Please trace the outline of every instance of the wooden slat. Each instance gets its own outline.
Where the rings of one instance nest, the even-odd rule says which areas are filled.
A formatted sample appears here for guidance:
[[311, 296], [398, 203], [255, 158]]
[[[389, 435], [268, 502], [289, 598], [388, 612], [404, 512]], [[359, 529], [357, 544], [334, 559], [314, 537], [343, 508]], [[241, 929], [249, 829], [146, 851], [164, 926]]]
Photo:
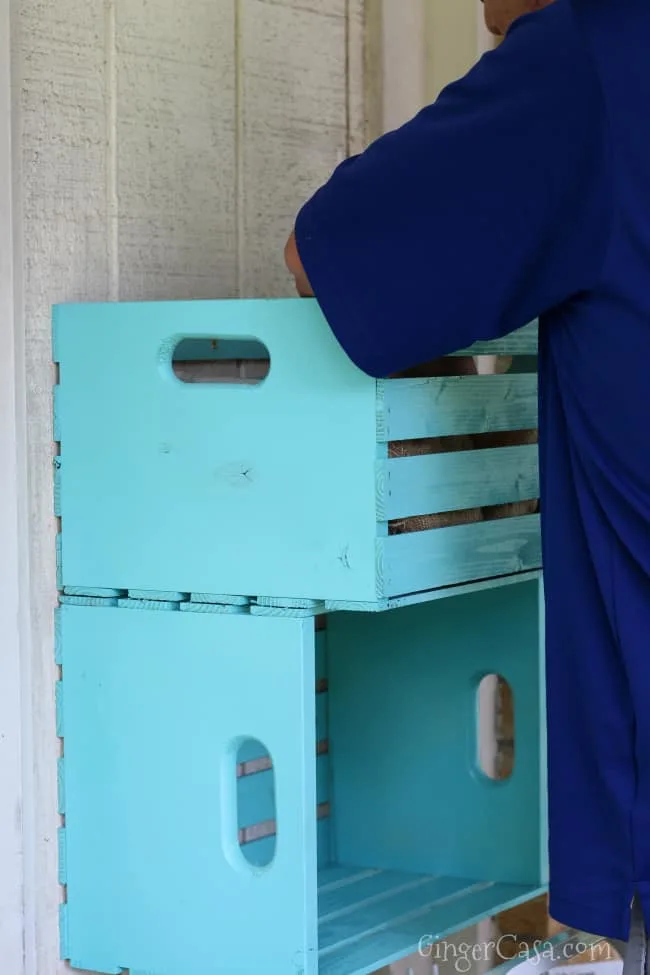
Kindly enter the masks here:
[[[354, 889], [343, 880], [339, 886], [342, 908], [337, 912], [336, 902], [329, 894], [325, 900], [320, 887], [319, 905], [326, 905], [327, 915], [322, 918], [319, 927], [319, 974], [324, 975], [347, 975], [374, 971], [418, 951], [421, 943], [431, 945], [436, 941], [461, 931], [509, 905], [535, 893], [535, 889], [503, 884], [475, 883], [444, 877], [418, 877], [399, 873], [387, 874], [377, 873], [371, 879], [366, 871], [358, 870], [359, 897], [355, 905], [353, 897]], [[376, 886], [377, 896], [368, 893], [368, 884]]]
[[[244, 846], [250, 843], [277, 836], [277, 823], [275, 819], [270, 819], [265, 821], [257, 823], [249, 827], [241, 828], [238, 835], [240, 845]], [[321, 820], [329, 817], [330, 813], [329, 804], [323, 803], [317, 807], [316, 813], [317, 819]]]
[[521, 517], [456, 526], [430, 531], [391, 536], [378, 540], [378, 573], [383, 589], [382, 595], [386, 597], [477, 580], [492, 578], [541, 568], [541, 546], [539, 514]]
[[537, 376], [529, 374], [514, 375], [490, 375], [450, 377], [435, 379], [381, 380], [377, 385], [377, 438], [379, 442], [476, 434], [485, 432], [533, 429], [537, 427]]
[[538, 324], [536, 320], [527, 325], [501, 338], [483, 342], [478, 342], [467, 349], [452, 354], [456, 356], [473, 355], [481, 354], [518, 356], [523, 355], [536, 355], [538, 350]]
[[539, 496], [538, 453], [535, 445], [491, 449], [399, 458], [377, 462], [377, 519], [382, 521], [440, 512], [447, 512], [535, 499]]

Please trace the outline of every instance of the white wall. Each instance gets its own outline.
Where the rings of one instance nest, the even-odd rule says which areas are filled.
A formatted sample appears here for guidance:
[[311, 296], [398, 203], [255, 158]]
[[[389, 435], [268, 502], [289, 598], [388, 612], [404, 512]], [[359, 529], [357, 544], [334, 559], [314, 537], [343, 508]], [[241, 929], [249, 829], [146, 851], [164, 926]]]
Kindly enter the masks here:
[[0, 455], [2, 459], [0, 478], [0, 651], [0, 970], [13, 975], [21, 970], [23, 949], [22, 885], [23, 871], [21, 782], [22, 778], [20, 621], [21, 617], [20, 586], [23, 564], [20, 557], [21, 507], [19, 485], [24, 486], [24, 419], [20, 411], [23, 369], [17, 368], [22, 352], [19, 336], [14, 336], [14, 256], [11, 237], [13, 214], [10, 93], [9, 4], [4, 0], [0, 0], [0, 381]]
[[[56, 761], [60, 747], [55, 735], [53, 629], [56, 588], [54, 555], [56, 525], [52, 513], [52, 454], [50, 311], [52, 303], [78, 300], [167, 299], [276, 295], [292, 292], [283, 264], [283, 246], [298, 207], [348, 152], [362, 145], [363, 76], [362, 0], [56, 0], [0, 0], [0, 228], [3, 248], [0, 269], [0, 305], [4, 338], [0, 390], [1, 444], [5, 446], [0, 504], [4, 567], [16, 578], [16, 478], [4, 479], [14, 461], [13, 376], [26, 377], [26, 442], [29, 477], [24, 493], [29, 525], [22, 550], [31, 567], [24, 594], [30, 613], [23, 630], [22, 659], [18, 654], [16, 590], [3, 571], [0, 607], [2, 679], [0, 683], [1, 835], [0, 952], [2, 975], [22, 975], [19, 923], [21, 895], [19, 828], [19, 693], [23, 693], [25, 860], [25, 975], [53, 975], [65, 969], [58, 960]], [[17, 297], [16, 334], [25, 339], [26, 370], [13, 371], [13, 287]], [[11, 39], [14, 143], [9, 151], [7, 39]], [[12, 204], [14, 219], [11, 247], [8, 209]], [[10, 160], [14, 164], [15, 194], [11, 190]]]

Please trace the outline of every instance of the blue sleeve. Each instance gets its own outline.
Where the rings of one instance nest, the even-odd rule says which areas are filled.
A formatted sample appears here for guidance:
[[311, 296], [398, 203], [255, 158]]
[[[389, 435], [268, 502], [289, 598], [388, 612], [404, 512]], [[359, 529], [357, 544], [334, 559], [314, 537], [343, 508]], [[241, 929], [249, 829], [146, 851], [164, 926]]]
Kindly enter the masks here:
[[445, 89], [438, 100], [397, 131], [383, 136], [360, 155], [346, 161], [302, 209], [296, 222], [297, 249], [319, 305], [343, 348], [359, 368], [378, 378], [512, 331], [598, 283], [609, 235], [611, 191], [604, 106], [597, 76], [574, 25], [569, 0], [556, 0], [555, 4], [517, 21], [500, 47], [488, 54], [462, 79]]

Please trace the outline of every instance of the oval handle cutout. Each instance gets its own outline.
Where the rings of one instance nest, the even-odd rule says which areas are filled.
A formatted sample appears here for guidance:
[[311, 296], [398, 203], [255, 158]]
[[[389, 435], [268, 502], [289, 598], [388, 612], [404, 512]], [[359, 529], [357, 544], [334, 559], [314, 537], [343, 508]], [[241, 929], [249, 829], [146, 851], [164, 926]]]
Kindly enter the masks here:
[[510, 779], [514, 770], [515, 746], [515, 717], [514, 694], [508, 681], [501, 674], [487, 674], [480, 682], [477, 692], [477, 745], [478, 765], [482, 774], [492, 781], [501, 782]]
[[205, 337], [207, 338], [183, 338], [176, 346], [172, 354], [172, 371], [180, 381], [190, 384], [249, 385], [260, 385], [267, 377], [270, 370], [270, 352], [263, 343], [255, 339], [228, 339]]
[[226, 833], [224, 840], [230, 861], [235, 868], [247, 868], [256, 871], [269, 867], [275, 858], [277, 842], [275, 775], [272, 759], [268, 750], [260, 741], [252, 738], [239, 738], [230, 749], [225, 771], [226, 778], [224, 796], [230, 797], [224, 818]]

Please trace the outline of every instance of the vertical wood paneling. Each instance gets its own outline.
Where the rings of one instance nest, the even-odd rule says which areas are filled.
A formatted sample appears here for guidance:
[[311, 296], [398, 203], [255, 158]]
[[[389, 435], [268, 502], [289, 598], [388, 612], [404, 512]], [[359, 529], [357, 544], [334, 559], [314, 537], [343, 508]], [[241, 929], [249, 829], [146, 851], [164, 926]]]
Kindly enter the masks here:
[[0, 684], [0, 956], [2, 971], [23, 975], [25, 951], [28, 939], [24, 937], [23, 908], [23, 830], [27, 827], [22, 792], [22, 685], [23, 671], [21, 653], [26, 634], [26, 621], [22, 597], [25, 591], [24, 562], [20, 549], [23, 507], [26, 488], [23, 414], [24, 374], [22, 368], [23, 338], [13, 330], [15, 307], [15, 256], [12, 249], [14, 220], [14, 161], [12, 157], [12, 136], [10, 32], [11, 12], [8, 0], [0, 0], [0, 229], [0, 340], [2, 351], [0, 359], [0, 453], [3, 459], [0, 486]]
[[242, 246], [240, 276], [242, 297], [289, 295], [293, 288], [284, 267], [283, 248], [298, 209], [347, 155], [347, 29], [345, 0], [321, 0], [310, 4], [302, 0], [239, 0], [241, 94], [240, 145], [240, 193]]
[[57, 884], [57, 759], [60, 744], [55, 736], [54, 697], [53, 610], [56, 602], [54, 525], [52, 495], [52, 453], [50, 311], [52, 303], [64, 300], [107, 298], [108, 292], [105, 125], [106, 98], [104, 17], [102, 3], [74, 0], [54, 4], [43, 0], [23, 0], [13, 48], [18, 64], [19, 117], [17, 154], [22, 168], [21, 207], [17, 216], [23, 245], [22, 276], [27, 367], [26, 392], [29, 480], [29, 560], [31, 572], [31, 658], [25, 665], [30, 699], [26, 706], [27, 779], [25, 783], [26, 848], [26, 917], [35, 937], [27, 939], [28, 964], [40, 972], [56, 973], [65, 970], [58, 958], [58, 905], [62, 894]]
[[283, 247], [297, 209], [346, 154], [363, 148], [363, 0], [123, 0], [16, 0], [16, 27], [10, 40], [15, 61], [14, 110], [18, 118], [15, 153], [21, 167], [16, 218], [21, 308], [25, 321], [29, 533], [31, 657], [24, 662], [29, 700], [26, 709], [26, 913], [35, 937], [26, 939], [27, 974], [59, 975], [68, 969], [59, 960], [57, 858], [57, 758], [60, 744], [55, 736], [53, 610], [56, 603], [55, 522], [53, 515], [50, 315], [52, 303], [64, 301], [283, 294], [293, 291], [283, 266]]
[[366, 30], [372, 19], [367, 12], [367, 0], [347, 0], [347, 144], [348, 156], [361, 152], [372, 139], [372, 107], [375, 101], [373, 96], [372, 61], [370, 54], [370, 45], [366, 39]]
[[157, 0], [147, 3], [116, 3], [116, 141], [117, 159], [116, 187], [119, 210], [119, 292], [122, 299], [178, 299], [234, 296], [236, 289], [235, 107], [235, 33], [234, 0]]

